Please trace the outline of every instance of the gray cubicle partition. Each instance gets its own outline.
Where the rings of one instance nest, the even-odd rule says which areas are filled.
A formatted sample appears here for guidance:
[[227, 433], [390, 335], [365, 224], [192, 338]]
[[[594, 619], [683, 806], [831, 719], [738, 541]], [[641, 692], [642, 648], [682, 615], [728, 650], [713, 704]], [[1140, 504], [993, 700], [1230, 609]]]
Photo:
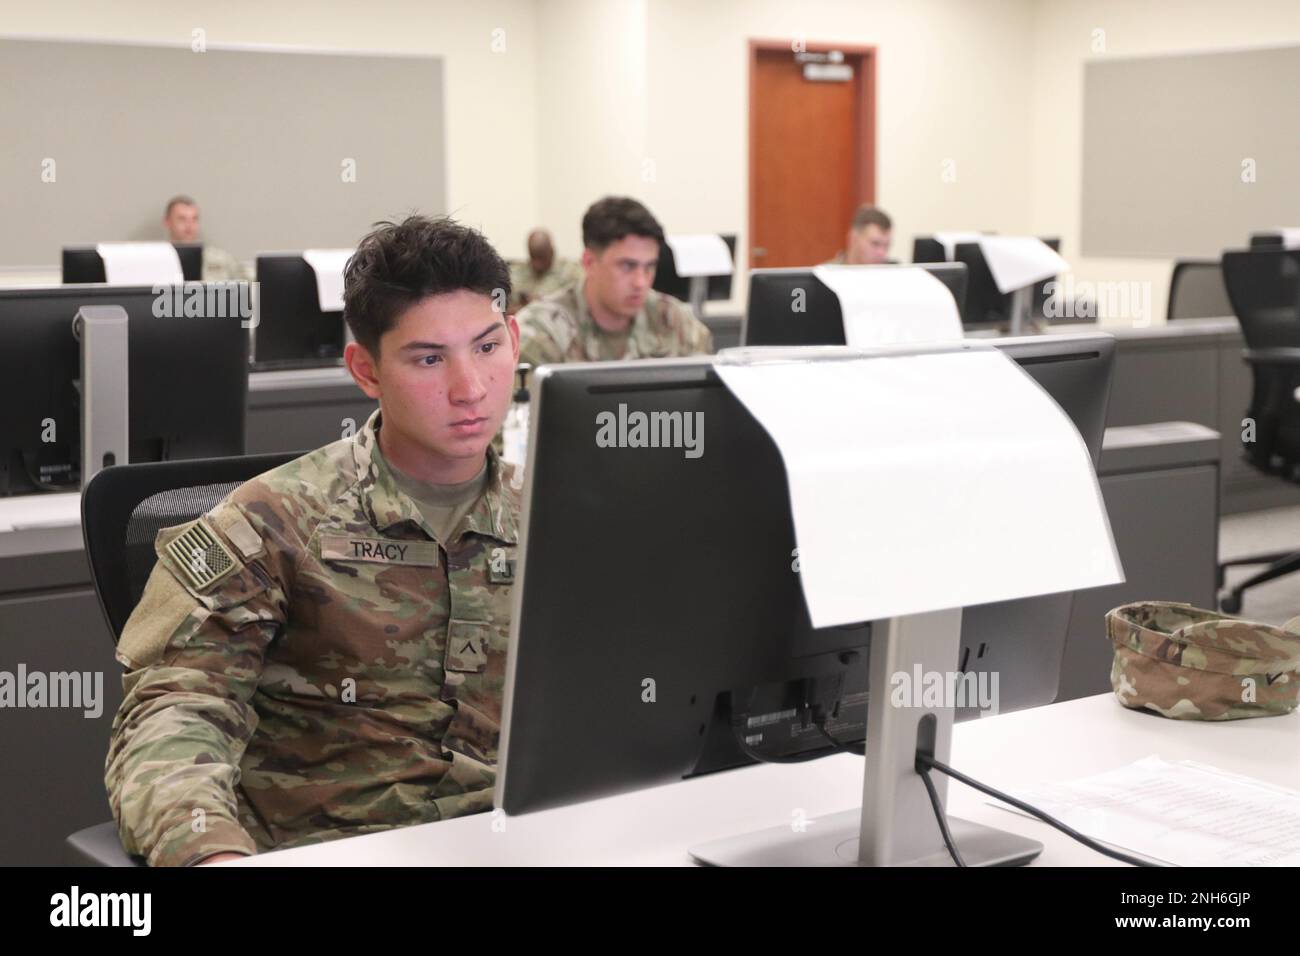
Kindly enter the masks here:
[[[40, 673], [48, 683], [58, 674], [92, 675], [81, 690], [99, 688], [94, 714], [78, 706], [49, 706], [63, 701], [48, 697], [40, 708], [8, 706], [0, 713], [0, 751], [4, 756], [4, 773], [0, 775], [0, 865], [49, 865], [61, 862], [61, 843], [70, 832], [111, 818], [104, 785], [104, 769], [110, 726], [122, 699], [121, 668], [114, 659], [112, 638], [94, 594], [78, 526], [5, 532], [0, 541], [0, 670], [9, 673], [20, 696], [29, 688], [16, 685], [21, 674], [30, 688], [33, 675]], [[62, 538], [54, 551], [43, 551], [49, 538]], [[80, 700], [90, 705], [93, 693]]]
[[1216, 568], [1218, 553], [1219, 434], [1204, 426], [1183, 422], [1168, 422], [1144, 426], [1107, 428], [1098, 472], [1101, 488], [1126, 579], [1122, 584], [1075, 593], [1057, 700], [1067, 700], [1109, 691], [1112, 651], [1105, 632], [1105, 614], [1115, 606], [1138, 600], [1177, 601], [1211, 609], [1216, 607]]
[[[1219, 432], [1220, 488], [1220, 512], [1224, 514], [1300, 504], [1300, 486], [1258, 472], [1244, 461], [1241, 448], [1242, 421], [1251, 397], [1251, 373], [1242, 356], [1244, 341], [1236, 317], [1187, 319], [1145, 328], [1104, 328], [1117, 338], [1117, 352], [1107, 419], [1107, 427], [1138, 425], [1170, 421], [1194, 422]], [[1096, 326], [1056, 326], [1049, 332], [1096, 331]]]
[[344, 367], [250, 373], [246, 443], [246, 454], [257, 454], [312, 450], [358, 431], [378, 404], [363, 394]]

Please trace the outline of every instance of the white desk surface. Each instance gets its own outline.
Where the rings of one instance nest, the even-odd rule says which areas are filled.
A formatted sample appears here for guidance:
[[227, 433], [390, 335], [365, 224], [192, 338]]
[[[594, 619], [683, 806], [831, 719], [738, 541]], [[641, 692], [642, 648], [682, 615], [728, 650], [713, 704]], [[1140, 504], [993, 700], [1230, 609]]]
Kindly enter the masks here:
[[[558, 809], [514, 817], [488, 813], [260, 855], [222, 865], [313, 866], [691, 865], [688, 848], [715, 838], [776, 826], [789, 826], [797, 809], [810, 818], [859, 806], [863, 763], [859, 757], [839, 755], [803, 764], [755, 766]], [[985, 783], [1010, 793], [1034, 783], [1064, 781], [1118, 767], [1154, 753], [1169, 760], [1191, 759], [1300, 790], [1300, 714], [1215, 723], [1171, 720], [1122, 708], [1110, 693], [1093, 697], [957, 724], [950, 765]], [[990, 806], [982, 794], [949, 780], [949, 813], [1039, 840], [1046, 848], [1033, 865], [1122, 865], [1073, 842], [1044, 823]]]
[[81, 496], [79, 492], [38, 494], [0, 498], [0, 557], [78, 550], [82, 547], [81, 517], [80, 510]]

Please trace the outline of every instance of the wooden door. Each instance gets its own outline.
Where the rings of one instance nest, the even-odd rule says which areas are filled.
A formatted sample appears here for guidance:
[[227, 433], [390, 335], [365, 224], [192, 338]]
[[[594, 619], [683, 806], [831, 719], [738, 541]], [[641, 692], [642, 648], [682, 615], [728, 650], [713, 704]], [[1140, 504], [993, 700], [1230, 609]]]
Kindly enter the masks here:
[[852, 79], [839, 82], [808, 80], [790, 41], [750, 41], [750, 171], [749, 260], [751, 268], [812, 265], [826, 261], [842, 249], [854, 211], [861, 203], [874, 201], [874, 150], [875, 49], [806, 44], [801, 49], [814, 53], [839, 50], [853, 71]]

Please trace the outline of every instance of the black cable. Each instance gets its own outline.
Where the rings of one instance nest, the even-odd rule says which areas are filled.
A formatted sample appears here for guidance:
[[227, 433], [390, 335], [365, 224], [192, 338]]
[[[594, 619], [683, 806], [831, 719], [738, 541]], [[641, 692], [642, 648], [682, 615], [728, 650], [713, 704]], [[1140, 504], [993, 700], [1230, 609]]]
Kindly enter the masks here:
[[830, 755], [835, 752], [835, 748], [824, 748], [814, 751], [806, 751], [792, 755], [772, 755], [762, 754], [752, 749], [746, 742], [742, 731], [738, 730], [733, 736], [742, 754], [759, 763], [788, 764], [806, 762]]
[[1054, 827], [1078, 842], [1106, 856], [1135, 866], [1148, 867], [1158, 866], [1159, 864], [1137, 858], [1109, 848], [1088, 837], [1042, 811], [1026, 803], [979, 782], [925, 754], [917, 753], [916, 760], [918, 771], [923, 767], [937, 770], [1000, 801], [1015, 807]]
[[946, 847], [956, 866], [961, 867], [969, 866], [962, 857], [953, 840], [947, 822], [945, 813], [928, 768], [919, 766], [919, 758], [917, 770], [925, 786]]

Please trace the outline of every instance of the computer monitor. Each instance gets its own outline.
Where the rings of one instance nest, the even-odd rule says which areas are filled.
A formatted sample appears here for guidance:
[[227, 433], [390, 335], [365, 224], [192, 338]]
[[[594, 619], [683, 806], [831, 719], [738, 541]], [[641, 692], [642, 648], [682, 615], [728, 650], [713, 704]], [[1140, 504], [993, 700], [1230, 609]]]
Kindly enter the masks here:
[[[656, 291], [667, 294], [686, 302], [691, 301], [691, 279], [677, 275], [675, 261], [671, 247], [666, 242], [661, 244], [659, 259], [653, 287]], [[717, 276], [706, 277], [706, 301], [730, 300], [732, 293], [732, 274]], [[720, 234], [729, 251], [734, 270], [736, 242], [736, 234]]]
[[[0, 495], [76, 490], [81, 480], [81, 349], [72, 324], [81, 306], [119, 305], [128, 315], [129, 457], [132, 462], [239, 455], [244, 451], [247, 392], [247, 330], [241, 327], [240, 317], [169, 317], [151, 288], [99, 285], [0, 290], [0, 484]], [[218, 284], [229, 294], [235, 283]]]
[[[720, 380], [708, 358], [548, 366], [537, 373], [515, 593], [496, 802], [509, 814], [525, 813], [679, 780], [753, 761], [807, 758], [826, 753], [826, 741], [806, 721], [805, 701], [819, 704], [835, 737], [844, 744], [864, 741], [871, 622], [815, 630], [792, 562], [796, 546], [783, 461], [770, 437]], [[1063, 593], [966, 609], [956, 667], [998, 674], [1001, 711], [1046, 704], [1056, 697], [1072, 595]], [[1100, 452], [1114, 348], [1110, 335], [1010, 338], [997, 343], [1062, 406], [1082, 436], [1095, 462]], [[599, 447], [594, 439], [598, 413], [704, 415], [708, 450], [687, 459], [682, 448]], [[958, 720], [979, 713], [968, 707]]]
[[[810, 269], [754, 269], [750, 274], [750, 293], [741, 333], [741, 344], [751, 346], [844, 345], [846, 341], [841, 307], [838, 296], [819, 280]], [[966, 291], [966, 265], [959, 263], [942, 263], [919, 266], [935, 276], [952, 294], [960, 314]], [[802, 310], [796, 312], [792, 307], [798, 290], [803, 290]], [[894, 266], [863, 266], [859, 268], [899, 268]]]
[[913, 262], [918, 264], [923, 263], [939, 263], [947, 261], [944, 245], [937, 239], [926, 236], [914, 237], [913, 250]]
[[[1003, 325], [1011, 320], [1011, 293], [1004, 294], [999, 291], [978, 243], [957, 243], [954, 247], [954, 261], [966, 263], [969, 269], [968, 289], [962, 323], [968, 327], [985, 327]], [[1049, 299], [1048, 284], [1052, 278], [1033, 284], [1029, 317], [1031, 321], [1048, 319], [1045, 307]], [[1043, 238], [1043, 242], [1055, 251], [1060, 252], [1060, 238]]]
[[[95, 246], [63, 247], [62, 254], [62, 272], [61, 281], [65, 284], [84, 284], [103, 283], [107, 281], [104, 263]], [[173, 246], [178, 252], [184, 281], [195, 282], [202, 280], [202, 244], [173, 242]]]
[[259, 316], [254, 338], [253, 367], [259, 370], [336, 366], [341, 364], [346, 332], [342, 312], [321, 310], [315, 272], [300, 253], [258, 254], [256, 261], [256, 273], [259, 286]]

